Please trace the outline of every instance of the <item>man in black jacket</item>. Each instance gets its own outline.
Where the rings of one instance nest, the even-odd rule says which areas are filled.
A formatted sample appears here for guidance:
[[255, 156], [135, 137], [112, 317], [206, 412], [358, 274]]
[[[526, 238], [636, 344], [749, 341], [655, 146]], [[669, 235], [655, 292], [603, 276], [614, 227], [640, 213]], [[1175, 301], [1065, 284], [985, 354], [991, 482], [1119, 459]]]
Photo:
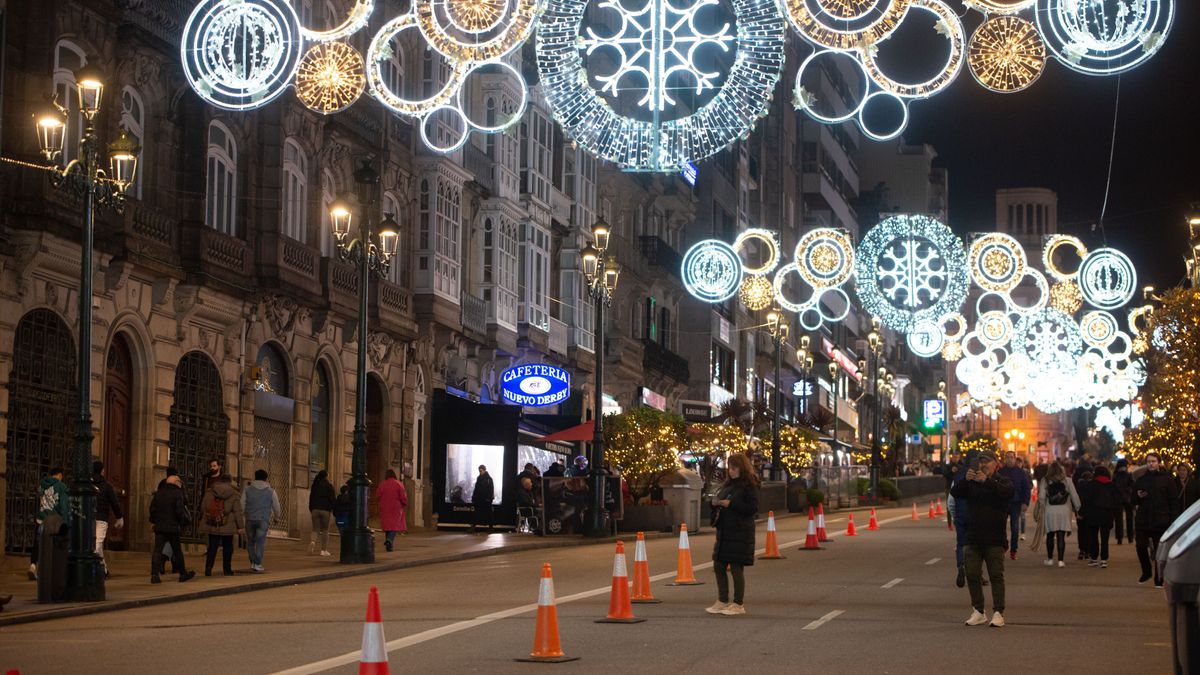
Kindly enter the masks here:
[[104, 464], [100, 461], [93, 461], [93, 481], [98, 490], [96, 509], [95, 550], [100, 557], [106, 578], [110, 575], [104, 555], [104, 545], [110, 525], [110, 519], [115, 518], [114, 529], [121, 529], [124, 523], [123, 514], [119, 500], [113, 487], [104, 476]]
[[1174, 479], [1161, 465], [1159, 454], [1151, 452], [1146, 455], [1147, 470], [1136, 480], [1134, 487], [1134, 502], [1137, 507], [1136, 522], [1136, 536], [1137, 552], [1141, 568], [1141, 576], [1138, 583], [1143, 584], [1151, 578], [1153, 568], [1155, 588], [1161, 588], [1163, 584], [1161, 573], [1157, 565], [1157, 548], [1161, 535], [1181, 512], [1178, 492]]
[[[186, 582], [195, 576], [195, 572], [186, 570], [180, 540], [181, 531], [190, 523], [191, 515], [186, 503], [181, 479], [176, 475], [167, 478], [161, 483], [152, 500], [149, 511], [149, 519], [155, 534], [154, 552], [161, 552], [164, 545], [169, 543], [171, 547], [173, 567], [179, 572], [179, 582]], [[151, 555], [152, 566], [151, 583], [161, 583], [162, 559], [160, 555]]]
[[1134, 538], [1134, 532], [1133, 479], [1129, 471], [1127, 459], [1121, 459], [1116, 462], [1112, 480], [1118, 499], [1118, 507], [1115, 520], [1116, 545], [1121, 545], [1123, 539], [1132, 542]]
[[985, 563], [992, 589], [993, 615], [990, 624], [994, 627], [1004, 627], [1005, 596], [1004, 565], [1003, 560], [1007, 541], [1005, 527], [1014, 488], [1009, 480], [997, 474], [998, 461], [994, 453], [987, 451], [979, 453], [977, 464], [968, 469], [965, 479], [955, 483], [951, 491], [956, 500], [964, 500], [969, 504], [970, 518], [967, 527], [965, 554], [966, 577], [974, 611], [965, 623], [971, 626], [989, 623], [984, 611], [985, 603], [982, 586], [982, 568]]
[[474, 509], [475, 516], [471, 529], [472, 533], [476, 533], [478, 525], [486, 523], [490, 532], [493, 528], [492, 516], [494, 493], [494, 486], [493, 479], [489, 474], [485, 465], [478, 466], [479, 474], [475, 483], [471, 499]]

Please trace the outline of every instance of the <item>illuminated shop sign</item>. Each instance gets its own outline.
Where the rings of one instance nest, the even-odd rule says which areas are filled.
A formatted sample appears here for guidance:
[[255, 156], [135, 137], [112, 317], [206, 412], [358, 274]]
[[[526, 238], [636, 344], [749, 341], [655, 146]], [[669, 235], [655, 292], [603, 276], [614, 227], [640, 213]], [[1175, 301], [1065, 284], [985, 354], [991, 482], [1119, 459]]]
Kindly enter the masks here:
[[507, 402], [521, 406], [538, 407], [554, 405], [564, 402], [570, 396], [570, 375], [565, 369], [545, 364], [527, 364], [510, 368], [503, 373], [501, 380], [501, 390], [503, 399]]

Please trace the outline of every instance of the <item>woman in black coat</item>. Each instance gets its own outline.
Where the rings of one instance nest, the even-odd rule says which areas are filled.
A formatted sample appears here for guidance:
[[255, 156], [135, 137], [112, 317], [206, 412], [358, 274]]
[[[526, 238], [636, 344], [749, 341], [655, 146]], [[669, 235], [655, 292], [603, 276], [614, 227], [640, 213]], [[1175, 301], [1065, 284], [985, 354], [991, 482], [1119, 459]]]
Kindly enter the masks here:
[[1107, 568], [1109, 553], [1109, 535], [1114, 523], [1114, 519], [1120, 506], [1120, 498], [1117, 488], [1112, 482], [1106, 467], [1098, 466], [1094, 471], [1093, 480], [1081, 481], [1079, 491], [1081, 510], [1080, 544], [1084, 554], [1089, 558], [1089, 565]]
[[[758, 494], [759, 480], [745, 454], [735, 453], [727, 459], [727, 479], [712, 500], [713, 512], [712, 518], [716, 531], [716, 539], [713, 556], [719, 596], [717, 601], [705, 611], [713, 614], [736, 615], [746, 614], [743, 604], [744, 592], [744, 567], [753, 565], [755, 548], [755, 516], [758, 510]], [[733, 602], [730, 601], [727, 571], [732, 574], [734, 585]]]

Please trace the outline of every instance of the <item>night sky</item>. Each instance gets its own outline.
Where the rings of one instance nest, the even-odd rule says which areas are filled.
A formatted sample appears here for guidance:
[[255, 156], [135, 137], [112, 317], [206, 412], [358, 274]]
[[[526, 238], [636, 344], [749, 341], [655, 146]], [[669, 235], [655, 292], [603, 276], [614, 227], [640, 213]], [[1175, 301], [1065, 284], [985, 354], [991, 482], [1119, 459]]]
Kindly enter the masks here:
[[[1009, 95], [990, 93], [977, 84], [966, 69], [946, 91], [926, 101], [912, 103], [907, 142], [932, 144], [939, 153], [938, 163], [949, 170], [951, 225], [960, 233], [994, 229], [994, 190], [1007, 187], [1047, 187], [1058, 192], [1060, 230], [1081, 236], [1092, 248], [1103, 244], [1097, 224], [1104, 197], [1118, 77], [1094, 77], [1071, 71], [1051, 58], [1042, 77], [1029, 90]], [[1188, 247], [1183, 217], [1191, 201], [1200, 201], [1200, 11], [1192, 0], [1177, 1], [1175, 22], [1163, 48], [1151, 60], [1120, 76], [1120, 102], [1111, 190], [1104, 226], [1108, 243], [1130, 254], [1144, 281], [1162, 287], [1177, 284], [1184, 275], [1182, 256]], [[979, 14], [971, 11], [963, 19], [969, 32], [979, 23]]]

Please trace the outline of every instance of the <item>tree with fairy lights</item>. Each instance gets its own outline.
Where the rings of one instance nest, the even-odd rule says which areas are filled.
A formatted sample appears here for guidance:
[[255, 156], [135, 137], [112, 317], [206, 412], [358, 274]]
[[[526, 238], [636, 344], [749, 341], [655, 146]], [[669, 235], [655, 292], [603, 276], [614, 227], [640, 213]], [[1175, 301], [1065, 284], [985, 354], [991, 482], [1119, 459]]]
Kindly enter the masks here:
[[998, 440], [989, 434], [975, 433], [958, 442], [957, 451], [961, 456], [974, 451], [980, 452], [989, 451], [996, 454], [999, 450]]
[[[789, 475], [793, 477], [798, 476], [801, 471], [812, 466], [813, 457], [818, 451], [818, 435], [811, 430], [791, 425], [785, 425], [780, 427], [780, 445], [781, 459]], [[769, 447], [771, 440], [770, 429], [758, 434], [760, 445]]]
[[630, 488], [635, 503], [650, 492], [658, 483], [662, 476], [678, 466], [678, 459], [687, 444], [686, 422], [680, 415], [647, 407], [638, 407], [621, 414], [606, 416], [604, 423], [605, 447], [605, 460], [612, 466], [619, 467]]

